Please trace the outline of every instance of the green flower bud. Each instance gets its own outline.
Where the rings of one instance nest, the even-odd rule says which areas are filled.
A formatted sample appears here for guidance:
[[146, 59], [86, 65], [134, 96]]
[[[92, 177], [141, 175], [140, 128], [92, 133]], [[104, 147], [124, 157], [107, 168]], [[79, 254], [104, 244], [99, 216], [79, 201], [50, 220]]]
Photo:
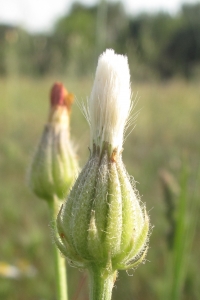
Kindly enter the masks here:
[[69, 190], [75, 179], [78, 169], [77, 161], [70, 139], [69, 128], [70, 110], [73, 99], [73, 95], [68, 93], [67, 91], [61, 83], [55, 83], [51, 91], [51, 108], [47, 124], [46, 124], [38, 147], [34, 156], [29, 175], [29, 184], [34, 193], [39, 197], [49, 201], [54, 195], [61, 199], [65, 198]]
[[142, 261], [146, 253], [149, 227], [149, 221], [145, 209], [141, 204], [137, 194], [131, 183], [121, 158], [121, 154], [115, 152], [109, 155], [110, 148], [110, 144], [105, 144], [101, 152], [99, 147], [93, 147], [93, 152], [88, 162], [82, 171], [70, 193], [68, 199], [64, 204], [61, 209], [57, 219], [58, 232], [61, 239], [56, 241], [58, 246], [61, 251], [74, 265], [89, 268], [91, 264], [96, 264], [101, 268], [112, 272], [116, 270], [132, 268]]
[[[89, 108], [91, 132], [91, 154], [89, 160], [81, 172], [70, 193], [67, 200], [63, 205], [57, 218], [57, 227], [60, 238], [56, 240], [57, 245], [61, 252], [70, 260], [73, 265], [91, 270], [90, 274], [96, 273], [100, 272], [102, 278], [106, 274], [113, 274], [116, 270], [133, 268], [139, 264], [144, 258], [147, 250], [147, 246], [149, 229], [149, 219], [146, 213], [145, 207], [141, 204], [138, 194], [133, 185], [122, 161], [122, 148], [124, 127], [128, 118], [131, 104], [130, 97], [130, 78], [127, 58], [120, 55], [115, 55], [113, 50], [108, 50], [100, 57], [97, 69], [93, 88], [89, 103]], [[104, 289], [101, 285], [103, 296]], [[104, 299], [102, 295], [99, 299]]]

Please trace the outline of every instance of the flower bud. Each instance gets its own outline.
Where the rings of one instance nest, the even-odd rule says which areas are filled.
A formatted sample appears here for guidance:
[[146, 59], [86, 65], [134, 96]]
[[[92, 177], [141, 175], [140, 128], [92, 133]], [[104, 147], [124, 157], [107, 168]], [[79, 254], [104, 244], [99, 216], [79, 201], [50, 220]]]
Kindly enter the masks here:
[[57, 219], [57, 226], [60, 239], [56, 240], [57, 245], [62, 253], [76, 266], [95, 269], [98, 268], [110, 274], [119, 269], [126, 269], [134, 267], [144, 259], [146, 253], [149, 228], [149, 220], [144, 207], [141, 203], [138, 194], [133, 185], [122, 161], [122, 148], [124, 128], [127, 120], [131, 105], [130, 96], [130, 78], [127, 58], [121, 55], [116, 55], [113, 50], [108, 50], [100, 56], [95, 77], [94, 84], [89, 102], [89, 106], [91, 137], [91, 154], [89, 160], [81, 172], [70, 193], [67, 200], [63, 205]]
[[29, 179], [30, 187], [37, 196], [46, 200], [51, 200], [54, 195], [61, 199], [63, 199], [67, 194], [74, 180], [78, 170], [77, 160], [70, 140], [69, 128], [70, 110], [73, 99], [73, 95], [68, 93], [68, 92], [61, 83], [55, 83], [52, 88], [50, 98], [50, 102], [51, 106], [48, 121], [45, 127], [38, 147], [35, 154], [30, 170]]
[[109, 158], [109, 148], [105, 148], [102, 154], [100, 154], [100, 149], [96, 148], [80, 175], [62, 208], [58, 216], [57, 222], [60, 239], [57, 243], [60, 249], [74, 265], [86, 267], [94, 262], [106, 269], [109, 267], [113, 270], [122, 269], [127, 269], [134, 266], [144, 258], [148, 238], [149, 224], [148, 216], [146, 215], [145, 208], [140, 206], [140, 202], [134, 189], [121, 159], [121, 154], [114, 158], [116, 159]]

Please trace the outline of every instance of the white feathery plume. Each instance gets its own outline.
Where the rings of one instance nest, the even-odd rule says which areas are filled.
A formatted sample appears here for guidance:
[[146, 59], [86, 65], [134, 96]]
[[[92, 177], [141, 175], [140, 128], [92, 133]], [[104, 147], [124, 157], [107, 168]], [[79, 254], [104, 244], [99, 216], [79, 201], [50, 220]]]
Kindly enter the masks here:
[[124, 128], [128, 118], [131, 107], [130, 75], [128, 61], [126, 56], [115, 54], [114, 50], [108, 48], [99, 58], [92, 91], [89, 101], [90, 128], [91, 130], [91, 148], [93, 147], [93, 143], [102, 149], [104, 142], [110, 144], [112, 152], [114, 149], [120, 152], [122, 148], [123, 140]]

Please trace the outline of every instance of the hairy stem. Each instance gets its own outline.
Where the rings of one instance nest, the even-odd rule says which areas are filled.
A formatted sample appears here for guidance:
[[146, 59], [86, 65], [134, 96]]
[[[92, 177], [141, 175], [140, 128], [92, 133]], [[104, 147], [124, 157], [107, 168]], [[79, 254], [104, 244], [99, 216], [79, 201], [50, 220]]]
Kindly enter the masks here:
[[112, 294], [112, 290], [114, 283], [116, 275], [116, 272], [110, 273], [112, 274], [105, 273], [105, 271], [100, 268], [96, 266], [92, 266], [89, 270], [90, 290], [90, 300], [111, 300]]

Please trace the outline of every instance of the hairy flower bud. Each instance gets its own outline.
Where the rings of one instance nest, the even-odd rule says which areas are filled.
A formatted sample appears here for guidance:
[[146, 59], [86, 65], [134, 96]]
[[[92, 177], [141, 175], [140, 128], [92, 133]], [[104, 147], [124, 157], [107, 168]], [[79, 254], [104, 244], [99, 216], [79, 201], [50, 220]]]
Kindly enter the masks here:
[[77, 160], [72, 146], [70, 141], [69, 126], [69, 117], [71, 105], [73, 101], [73, 95], [68, 93], [68, 92], [61, 83], [55, 83], [52, 88], [50, 98], [50, 102], [51, 106], [48, 121], [45, 127], [38, 147], [33, 160], [30, 171], [29, 178], [30, 187], [37, 196], [46, 200], [50, 200], [54, 195], [61, 199], [65, 198], [74, 180], [78, 170]]
[[131, 105], [130, 96], [130, 78], [127, 58], [121, 55], [116, 55], [113, 50], [108, 50], [100, 56], [97, 68], [94, 84], [89, 102], [89, 109], [91, 133], [91, 154], [89, 160], [80, 174], [71, 191], [67, 200], [62, 207], [57, 219], [57, 226], [60, 239], [56, 240], [57, 245], [62, 253], [76, 266], [83, 267], [94, 270], [98, 269], [102, 270], [102, 274], [106, 273], [113, 274], [114, 270], [133, 268], [143, 260], [146, 253], [149, 228], [149, 220], [144, 207], [141, 203], [137, 193], [127, 173], [121, 157], [123, 139], [124, 127], [127, 120]]

